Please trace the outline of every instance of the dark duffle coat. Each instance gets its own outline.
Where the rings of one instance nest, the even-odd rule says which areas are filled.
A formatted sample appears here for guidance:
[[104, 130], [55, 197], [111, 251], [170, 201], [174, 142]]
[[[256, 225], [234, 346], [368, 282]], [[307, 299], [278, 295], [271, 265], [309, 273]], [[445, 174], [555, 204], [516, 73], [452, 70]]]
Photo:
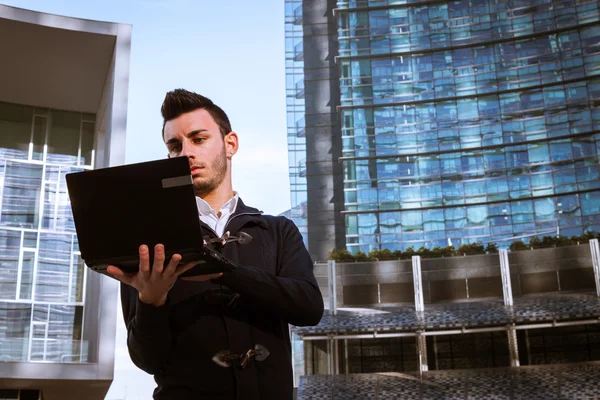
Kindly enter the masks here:
[[[207, 282], [194, 282], [178, 280], [169, 293], [167, 304], [157, 307], [141, 303], [135, 288], [122, 284], [121, 289], [123, 312], [128, 334], [128, 347], [132, 360], [139, 368], [153, 375], [158, 386], [153, 394], [156, 400], [218, 399], [255, 400], [292, 400], [293, 383], [291, 349], [288, 324], [299, 326], [316, 325], [323, 315], [323, 299], [313, 273], [313, 264], [296, 226], [288, 218], [264, 215], [256, 209], [247, 206], [240, 200], [225, 229], [234, 235], [241, 231], [253, 236], [249, 244], [227, 243], [222, 253], [240, 266], [236, 271], [224, 274], [221, 278]], [[258, 345], [263, 345], [262, 355], [248, 356], [244, 368], [240, 357]], [[203, 223], [204, 230], [214, 238], [215, 232]], [[221, 361], [221, 365], [214, 361], [214, 357]]]

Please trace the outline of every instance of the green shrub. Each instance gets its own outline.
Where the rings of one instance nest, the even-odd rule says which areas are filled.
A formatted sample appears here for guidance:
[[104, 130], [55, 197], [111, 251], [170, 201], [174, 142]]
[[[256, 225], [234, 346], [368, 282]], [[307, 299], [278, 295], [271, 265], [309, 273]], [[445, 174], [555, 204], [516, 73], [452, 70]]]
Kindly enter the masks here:
[[528, 249], [528, 247], [523, 241], [519, 240], [512, 242], [509, 247], [510, 250], [512, 251], [516, 251]]
[[329, 253], [328, 258], [330, 260], [334, 260], [338, 262], [351, 262], [355, 261], [355, 257], [346, 249], [334, 249]]
[[[413, 246], [408, 247], [405, 251], [396, 250], [392, 251], [386, 248], [380, 249], [372, 249], [369, 254], [359, 251], [354, 255], [350, 253], [347, 249], [334, 249], [328, 254], [328, 259], [340, 262], [345, 262], [385, 260], [408, 259], [415, 255], [419, 255], [423, 258], [429, 258], [450, 257], [456, 255], [468, 255], [490, 253], [488, 254], [498, 253], [498, 246], [494, 243], [489, 243], [485, 246], [478, 242], [477, 243], [463, 244], [457, 250], [452, 246], [429, 248], [422, 246], [416, 251]], [[544, 236], [541, 240], [536, 236], [530, 238], [528, 246], [521, 240], [516, 240], [509, 245], [510, 251], [514, 251], [525, 250], [531, 248], [536, 248], [573, 245], [579, 243], [584, 243], [594, 238], [600, 238], [600, 233], [593, 231], [587, 231], [581, 236], [573, 236], [569, 237], [563, 236], [556, 237], [550, 236]]]
[[359, 262], [366, 261], [370, 261], [374, 260], [372, 259], [365, 253], [361, 251], [357, 251], [357, 252], [354, 256], [355, 261]]
[[498, 253], [498, 248], [496, 244], [494, 243], [488, 243], [485, 249], [486, 252], [491, 254], [496, 253]]
[[402, 259], [410, 259], [413, 257], [411, 256], [417, 255], [415, 251], [413, 246], [409, 246], [403, 253], [402, 251]]
[[432, 254], [432, 252], [429, 248], [422, 246], [416, 251], [416, 255], [418, 255], [422, 257], [423, 258], [431, 258]]
[[432, 249], [432, 253], [433, 257], [449, 257], [454, 256], [456, 251], [455, 250], [454, 246], [447, 246], [443, 247], [437, 247]]
[[483, 245], [479, 243], [471, 243], [469, 244], [464, 244], [459, 247], [457, 251], [458, 255], [464, 255], [481, 254], [485, 253], [485, 250]]
[[590, 238], [584, 234], [585, 235], [578, 236], [574, 235], [570, 237], [571, 244], [575, 244], [579, 243], [580, 244], [589, 242]]
[[386, 248], [382, 249], [373, 249], [370, 251], [368, 256], [373, 259], [376, 259], [381, 261], [386, 260], [394, 260], [399, 258], [400, 257], [396, 257], [392, 251]]
[[[545, 236], [542, 238], [541, 245], [544, 247], [551, 247], [555, 245], [556, 243], [556, 239], [555, 237]], [[532, 245], [532, 247], [536, 248], [535, 247], [535, 246]], [[531, 246], [531, 241], [530, 240], [530, 244]], [[536, 247], [541, 247], [542, 246], [538, 246]], [[537, 238], [538, 237], [534, 238], [537, 239]], [[534, 239], [533, 237], [532, 240]]]
[[556, 238], [555, 239], [555, 245], [558, 246], [566, 246], [574, 244], [576, 244], [578, 240], [572, 241], [571, 238], [563, 236], [561, 236]]
[[531, 236], [529, 243], [529, 247], [536, 249], [535, 248], [545, 247], [547, 245], [545, 244], [544, 244], [542, 240], [541, 240], [536, 236], [532, 237]]

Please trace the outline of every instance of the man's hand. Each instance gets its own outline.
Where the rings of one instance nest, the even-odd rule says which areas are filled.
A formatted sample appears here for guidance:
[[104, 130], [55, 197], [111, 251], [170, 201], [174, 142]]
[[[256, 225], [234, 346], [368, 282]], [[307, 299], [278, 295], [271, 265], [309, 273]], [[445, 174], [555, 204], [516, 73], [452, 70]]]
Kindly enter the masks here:
[[[179, 276], [193, 267], [198, 263], [196, 262], [188, 262], [179, 266], [182, 257], [178, 254], [174, 254], [169, 263], [165, 266], [165, 257], [164, 246], [161, 244], [157, 244], [154, 249], [154, 262], [150, 270], [149, 251], [146, 245], [140, 246], [139, 251], [140, 263], [138, 272], [129, 274], [124, 272], [116, 266], [108, 266], [107, 272], [120, 281], [137, 289], [139, 296], [139, 300], [144, 303], [159, 307], [166, 303], [168, 293], [175, 283]], [[200, 275], [197, 280], [208, 280], [218, 278], [222, 274]]]

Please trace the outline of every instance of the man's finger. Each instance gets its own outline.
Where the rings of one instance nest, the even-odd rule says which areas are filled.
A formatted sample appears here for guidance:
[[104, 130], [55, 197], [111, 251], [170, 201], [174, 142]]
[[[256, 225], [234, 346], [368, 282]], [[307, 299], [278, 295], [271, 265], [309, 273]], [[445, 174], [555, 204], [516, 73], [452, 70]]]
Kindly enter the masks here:
[[150, 271], [150, 263], [149, 250], [147, 246], [145, 245], [141, 245], [139, 249], [139, 255], [140, 259], [139, 272], [144, 276], [148, 276]]
[[175, 273], [178, 265], [182, 258], [180, 254], [174, 254], [171, 258], [167, 266], [164, 271], [163, 275], [169, 276], [169, 277]]
[[201, 275], [190, 277], [186, 277], [180, 278], [183, 280], [201, 282], [219, 278], [224, 274], [221, 273], [214, 273], [216, 274]]
[[115, 278], [124, 283], [130, 285], [131, 285], [132, 278], [133, 279], [131, 274], [127, 274], [119, 268], [111, 265], [107, 267], [107, 271], [106, 272]]
[[152, 267], [152, 275], [154, 276], [158, 276], [163, 273], [165, 258], [164, 246], [161, 244], [157, 244], [154, 249], [154, 261]]

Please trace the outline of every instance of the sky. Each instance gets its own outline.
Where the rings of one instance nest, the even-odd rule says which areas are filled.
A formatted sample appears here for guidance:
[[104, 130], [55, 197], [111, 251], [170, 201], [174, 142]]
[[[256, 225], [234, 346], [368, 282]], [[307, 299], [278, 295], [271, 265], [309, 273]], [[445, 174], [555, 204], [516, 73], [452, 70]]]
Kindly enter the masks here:
[[[227, 112], [233, 128], [239, 135], [240, 149], [233, 159], [233, 184], [245, 203], [258, 208], [269, 214], [278, 214], [290, 208], [286, 131], [284, 36], [284, 0], [249, 1], [245, 0], [95, 0], [0, 0], [0, 4], [71, 17], [129, 24], [132, 28], [126, 151], [126, 163], [142, 162], [166, 157], [166, 150], [161, 139], [162, 120], [159, 108], [167, 91], [177, 88], [183, 88], [197, 92], [210, 98]], [[155, 385], [151, 377], [137, 369], [130, 361], [125, 344], [126, 333], [119, 307], [115, 376], [106, 400], [149, 400]]]

